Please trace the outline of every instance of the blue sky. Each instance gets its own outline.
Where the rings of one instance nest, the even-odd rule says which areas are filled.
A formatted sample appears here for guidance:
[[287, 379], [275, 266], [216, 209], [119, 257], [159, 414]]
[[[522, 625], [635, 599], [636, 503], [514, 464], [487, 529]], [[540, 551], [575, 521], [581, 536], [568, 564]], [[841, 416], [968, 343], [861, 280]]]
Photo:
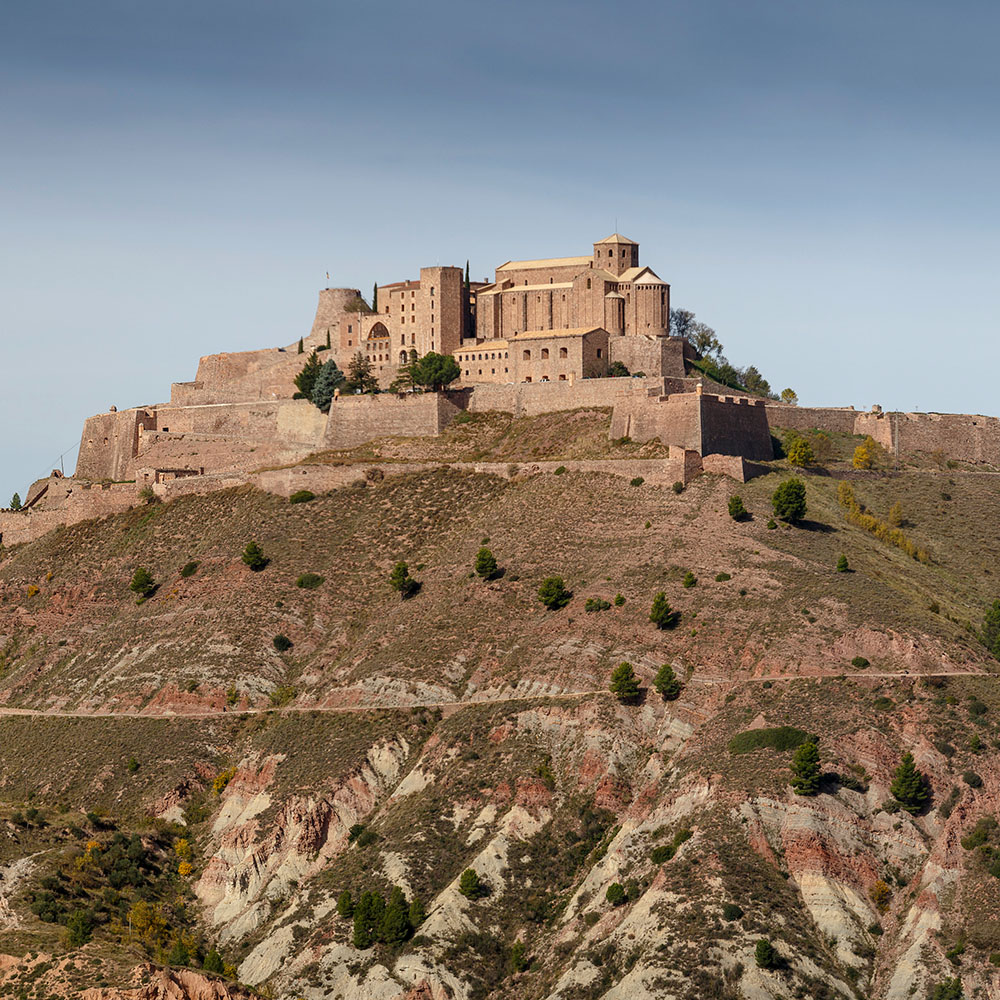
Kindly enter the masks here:
[[640, 242], [642, 259], [672, 285], [673, 304], [691, 309], [716, 329], [733, 363], [757, 365], [776, 389], [792, 385], [805, 403], [999, 413], [992, 373], [1000, 369], [998, 122], [1000, 8], [988, 2], [656, 2], [360, 3], [94, 0], [89, 3], [36, 1], [0, 9], [0, 504], [53, 466], [62, 451], [71, 469], [83, 419], [90, 413], [167, 399], [171, 382], [192, 379], [199, 355], [289, 342], [309, 331], [318, 288], [328, 283], [362, 287], [415, 275], [422, 264], [470, 264], [479, 278], [508, 258], [579, 254], [615, 228]]

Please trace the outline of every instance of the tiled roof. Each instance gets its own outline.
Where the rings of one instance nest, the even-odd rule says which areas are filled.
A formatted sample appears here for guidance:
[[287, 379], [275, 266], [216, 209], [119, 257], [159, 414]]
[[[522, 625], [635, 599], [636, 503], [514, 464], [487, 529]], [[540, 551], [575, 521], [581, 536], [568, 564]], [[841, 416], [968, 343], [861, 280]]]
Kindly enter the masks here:
[[618, 233], [615, 233], [610, 236], [601, 240], [596, 241], [595, 245], [608, 244], [624, 244], [639, 245], [636, 241], [627, 238]]
[[583, 256], [579, 257], [569, 257], [531, 260], [515, 261], [509, 261], [499, 266], [496, 271], [544, 268], [548, 267], [589, 266], [592, 262], [592, 256]]
[[515, 341], [546, 339], [566, 337], [581, 337], [592, 332], [603, 331], [603, 327], [585, 327], [579, 328], [526, 331], [514, 335], [510, 340]]

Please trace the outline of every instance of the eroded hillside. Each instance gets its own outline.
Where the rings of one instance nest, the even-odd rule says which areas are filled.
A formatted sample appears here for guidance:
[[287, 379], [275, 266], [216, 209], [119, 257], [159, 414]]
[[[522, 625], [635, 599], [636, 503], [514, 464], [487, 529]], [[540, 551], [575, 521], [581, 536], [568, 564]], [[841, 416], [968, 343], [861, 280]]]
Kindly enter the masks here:
[[[836, 475], [807, 475], [808, 515], [801, 527], [768, 527], [771, 495], [785, 470], [743, 484], [703, 475], [680, 493], [604, 475], [518, 473], [511, 480], [444, 470], [396, 477], [385, 463], [366, 482], [297, 504], [246, 488], [187, 498], [64, 529], [5, 554], [0, 565], [1, 951], [0, 983], [29, 997], [243, 996], [250, 987], [278, 997], [445, 998], [908, 997], [960, 976], [967, 996], [997, 997], [1000, 954], [1000, 838], [989, 820], [1000, 817], [998, 668], [974, 634], [996, 593], [998, 494], [996, 477], [954, 469], [911, 469], [899, 477], [853, 476], [854, 494], [881, 518], [899, 502], [906, 536], [930, 555], [924, 564], [848, 522]], [[889, 793], [894, 772], [908, 750], [931, 785], [931, 802], [912, 816]], [[817, 733], [823, 777], [817, 796], [796, 796], [788, 785], [794, 746]], [[620, 703], [607, 689], [613, 667], [631, 662], [643, 686], [639, 699]], [[564, 609], [549, 612], [537, 600], [539, 582], [558, 573], [574, 596]], [[658, 630], [648, 618], [657, 591], [680, 613], [674, 629]], [[672, 702], [653, 691], [653, 676], [668, 662], [684, 686]], [[421, 587], [404, 602], [387, 581], [401, 558]], [[128, 586], [137, 566], [148, 568], [158, 589], [140, 604]], [[495, 553], [501, 572], [486, 582], [472, 571], [482, 545]], [[270, 562], [255, 573], [239, 557], [254, 539]], [[776, 947], [774, 968], [759, 967], [754, 952], [762, 937]], [[726, 504], [739, 491], [753, 517], [734, 522]], [[296, 585], [307, 572], [323, 579], [313, 588]], [[588, 598], [611, 606], [586, 612]], [[842, 553], [852, 572], [834, 571]]]

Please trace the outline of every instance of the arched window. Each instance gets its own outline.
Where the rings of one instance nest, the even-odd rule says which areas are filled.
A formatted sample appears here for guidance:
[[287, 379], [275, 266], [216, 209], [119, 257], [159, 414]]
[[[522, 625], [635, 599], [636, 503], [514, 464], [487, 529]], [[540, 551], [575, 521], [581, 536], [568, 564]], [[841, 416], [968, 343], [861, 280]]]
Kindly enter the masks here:
[[527, 361], [531, 359], [531, 354], [530, 350], [524, 350], [522, 355], [522, 359]]
[[541, 358], [546, 361], [549, 357], [549, 349], [543, 348], [541, 351]]
[[568, 357], [568, 349], [564, 347], [559, 349], [559, 358], [563, 359]]
[[399, 356], [399, 364], [404, 365], [407, 363], [408, 357], [406, 350], [401, 350]]
[[586, 285], [587, 289], [591, 289], [592, 285], [592, 279], [588, 277]]

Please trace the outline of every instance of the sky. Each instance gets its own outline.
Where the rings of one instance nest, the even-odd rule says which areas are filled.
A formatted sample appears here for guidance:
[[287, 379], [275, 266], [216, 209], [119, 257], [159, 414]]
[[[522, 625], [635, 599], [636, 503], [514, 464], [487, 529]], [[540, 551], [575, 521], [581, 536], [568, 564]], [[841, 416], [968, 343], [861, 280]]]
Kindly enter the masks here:
[[70, 473], [86, 415], [169, 399], [170, 382], [193, 379], [199, 355], [289, 343], [309, 332], [319, 287], [361, 287], [417, 276], [420, 265], [470, 263], [473, 278], [486, 278], [506, 259], [588, 254], [592, 242], [617, 230], [640, 242], [641, 260], [672, 285], [672, 302], [714, 327], [734, 365], [755, 364], [776, 389], [792, 386], [804, 403], [1000, 414], [993, 373], [1000, 371], [1000, 197], [1000, 62], [995, 55], [1000, 8], [993, 2], [714, 0], [606, 3], [508, 0], [505, 4], [226, 0], [71, 0], [0, 4], [0, 505], [61, 462]]

